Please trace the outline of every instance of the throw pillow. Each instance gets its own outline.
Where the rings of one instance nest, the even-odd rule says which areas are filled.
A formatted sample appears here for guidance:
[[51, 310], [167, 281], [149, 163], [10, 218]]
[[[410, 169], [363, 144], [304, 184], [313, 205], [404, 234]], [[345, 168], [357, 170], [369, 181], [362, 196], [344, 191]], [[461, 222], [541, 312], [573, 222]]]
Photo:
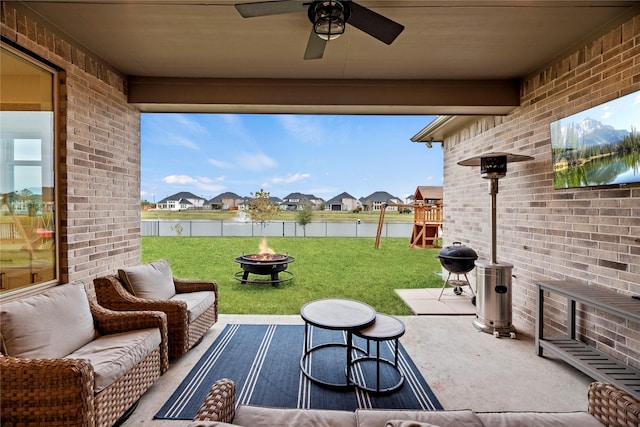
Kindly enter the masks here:
[[56, 286], [40, 294], [9, 302], [0, 305], [0, 331], [3, 341], [3, 348], [9, 356], [28, 358], [60, 358], [68, 355], [91, 341], [97, 336], [84, 285], [80, 281], [68, 284]]
[[172, 272], [168, 261], [163, 259], [150, 263], [118, 270], [119, 276], [127, 289], [135, 296], [146, 299], [154, 299], [167, 300], [176, 294], [174, 285]]

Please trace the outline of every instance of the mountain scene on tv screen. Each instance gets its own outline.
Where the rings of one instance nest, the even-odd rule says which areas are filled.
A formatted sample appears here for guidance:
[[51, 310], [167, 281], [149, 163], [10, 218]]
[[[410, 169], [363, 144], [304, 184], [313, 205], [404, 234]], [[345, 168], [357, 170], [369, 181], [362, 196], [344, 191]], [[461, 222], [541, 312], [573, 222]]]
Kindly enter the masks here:
[[573, 116], [551, 123], [551, 143], [553, 160], [554, 184], [555, 189], [606, 185], [627, 184], [640, 182], [640, 133], [633, 125], [628, 129], [619, 129], [590, 117], [577, 118]]

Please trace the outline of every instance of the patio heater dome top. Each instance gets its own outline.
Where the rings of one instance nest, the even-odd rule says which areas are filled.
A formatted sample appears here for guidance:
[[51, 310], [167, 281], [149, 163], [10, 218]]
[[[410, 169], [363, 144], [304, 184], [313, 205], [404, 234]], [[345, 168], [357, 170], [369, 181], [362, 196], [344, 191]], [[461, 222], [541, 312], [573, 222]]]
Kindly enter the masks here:
[[[533, 160], [534, 158], [530, 156], [499, 152], [493, 152], [460, 161], [458, 164], [464, 166], [480, 166], [481, 177], [485, 178], [495, 180], [506, 176], [507, 168], [507, 163]], [[495, 192], [497, 192], [497, 181], [495, 181]]]
[[492, 152], [477, 156], [457, 162], [460, 166], [480, 166], [483, 159], [497, 157], [501, 157], [506, 156], [507, 163], [526, 161], [535, 159], [533, 157], [525, 155], [515, 154], [503, 152]]

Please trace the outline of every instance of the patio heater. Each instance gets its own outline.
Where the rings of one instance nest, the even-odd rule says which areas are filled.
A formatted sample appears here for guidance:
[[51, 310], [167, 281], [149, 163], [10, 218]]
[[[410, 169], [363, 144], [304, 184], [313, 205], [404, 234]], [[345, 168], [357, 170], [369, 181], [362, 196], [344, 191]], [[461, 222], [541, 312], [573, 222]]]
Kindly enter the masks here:
[[496, 216], [496, 202], [498, 191], [498, 180], [506, 176], [508, 163], [533, 160], [535, 158], [529, 156], [498, 152], [494, 152], [471, 158], [458, 162], [462, 166], [480, 166], [481, 177], [489, 180], [489, 193], [491, 197], [491, 245], [490, 260], [476, 260], [476, 317], [473, 323], [474, 327], [480, 331], [492, 334], [497, 337], [508, 336], [515, 339], [515, 329], [512, 324], [512, 299], [511, 292], [512, 264], [497, 261]]

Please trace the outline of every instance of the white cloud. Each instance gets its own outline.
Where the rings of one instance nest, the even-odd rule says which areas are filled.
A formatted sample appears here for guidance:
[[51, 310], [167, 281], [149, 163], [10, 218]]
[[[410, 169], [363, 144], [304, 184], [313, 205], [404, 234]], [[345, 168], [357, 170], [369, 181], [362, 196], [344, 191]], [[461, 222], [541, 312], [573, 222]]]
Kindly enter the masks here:
[[221, 114], [220, 117], [225, 123], [231, 126], [241, 126], [241, 122], [240, 117], [236, 114]]
[[236, 162], [239, 167], [249, 170], [254, 171], [259, 171], [274, 168], [278, 166], [277, 161], [263, 153], [241, 153], [236, 156]]
[[247, 142], [248, 141], [252, 141], [252, 134], [245, 126], [242, 119], [242, 116], [237, 114], [221, 114], [219, 116], [224, 126], [224, 131], [234, 135], [234, 139], [235, 139]]
[[294, 183], [301, 182], [305, 180], [311, 176], [310, 174], [306, 173], [297, 173], [295, 174], [290, 174], [285, 177], [276, 177], [270, 180], [270, 184], [289, 184]]
[[190, 139], [185, 137], [181, 135], [172, 134], [168, 134], [167, 142], [173, 145], [181, 146], [195, 150], [199, 150], [200, 148], [197, 144]]
[[163, 178], [162, 181], [168, 184], [193, 184], [197, 182], [198, 181], [194, 178], [186, 175], [170, 175]]
[[[221, 184], [226, 178], [222, 176], [216, 178], [202, 177], [193, 177], [186, 175], [171, 175], [163, 178], [162, 181], [168, 184], [177, 185], [187, 187], [192, 187], [195, 189], [210, 192], [219, 192], [227, 188]], [[183, 188], [182, 191], [193, 191], [188, 188]]]
[[234, 166], [230, 163], [218, 160], [213, 158], [209, 158], [208, 161], [210, 164], [216, 167], [223, 169], [229, 169], [233, 167]]
[[200, 150], [200, 146], [188, 135], [197, 135], [198, 139], [207, 134], [207, 130], [198, 122], [192, 119], [188, 115], [182, 114], [162, 114], [160, 115], [149, 115], [146, 119], [150, 136], [150, 140], [159, 145], [182, 146], [194, 150]]
[[324, 133], [324, 128], [318, 118], [311, 116], [285, 115], [277, 116], [277, 117], [286, 131], [296, 139], [302, 142], [321, 144]]
[[[173, 117], [177, 123], [176, 124], [182, 127], [184, 131], [194, 132], [195, 133], [206, 134], [207, 132], [206, 128], [196, 121], [192, 119], [187, 115], [183, 114], [175, 114], [168, 117]], [[170, 126], [173, 127], [173, 125]]]
[[154, 143], [159, 145], [172, 146], [179, 146], [187, 148], [198, 151], [200, 149], [199, 145], [192, 140], [182, 135], [167, 131], [161, 130], [156, 130], [154, 135], [149, 139]]

